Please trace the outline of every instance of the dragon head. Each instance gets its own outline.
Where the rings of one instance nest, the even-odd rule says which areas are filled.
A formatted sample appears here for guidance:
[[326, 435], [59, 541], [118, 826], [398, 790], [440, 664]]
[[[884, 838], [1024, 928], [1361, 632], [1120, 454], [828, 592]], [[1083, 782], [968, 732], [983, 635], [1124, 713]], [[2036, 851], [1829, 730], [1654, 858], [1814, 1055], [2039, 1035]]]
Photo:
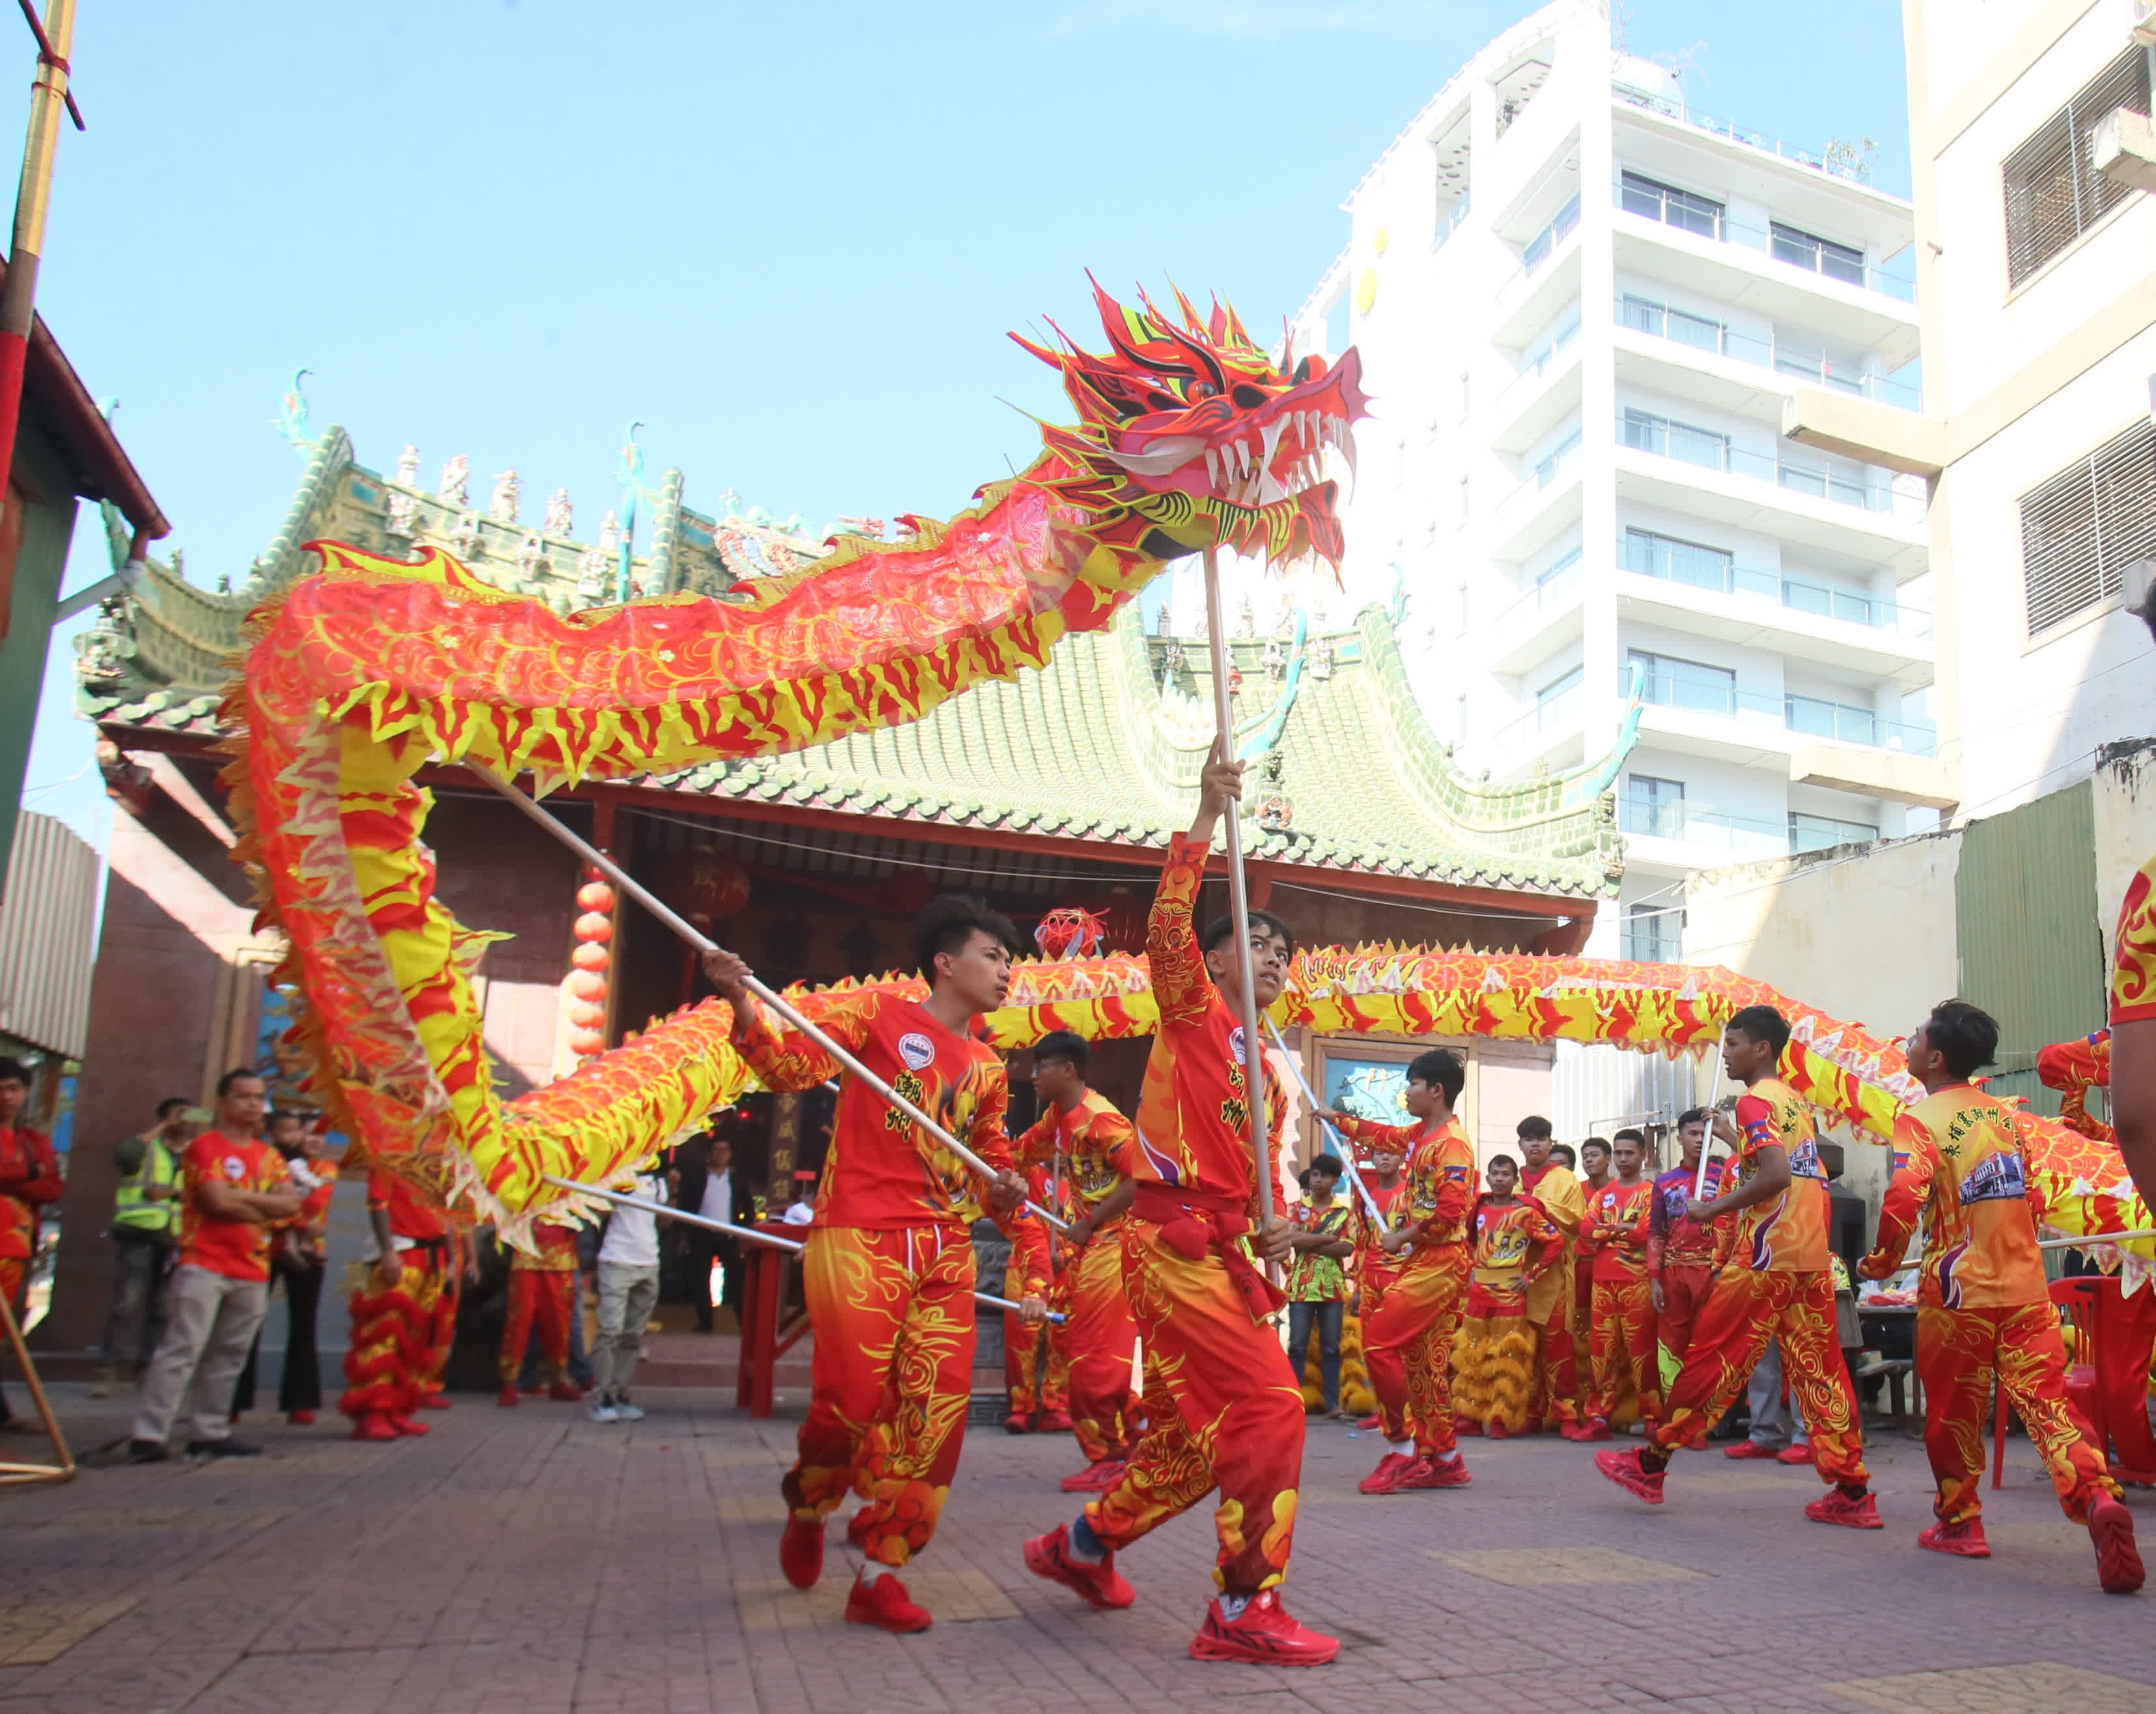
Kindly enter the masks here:
[[1116, 303], [1096, 282], [1093, 291], [1111, 349], [1101, 356], [1086, 352], [1051, 321], [1062, 348], [1053, 350], [1014, 335], [1019, 344], [1058, 369], [1081, 420], [1075, 428], [1046, 427], [1043, 438], [1065, 471], [1042, 480], [1070, 499], [1096, 508], [1119, 505], [1163, 532], [1162, 557], [1177, 557], [1211, 541], [1283, 562], [1312, 552], [1337, 566], [1344, 547], [1334, 482], [1321, 479], [1326, 449], [1337, 447], [1353, 470], [1353, 422], [1366, 414], [1358, 355], [1352, 347], [1332, 364], [1314, 353], [1297, 360], [1286, 346], [1279, 367], [1250, 338], [1233, 310], [1215, 302], [1205, 317], [1178, 290], [1180, 326], [1142, 295], [1136, 310]]

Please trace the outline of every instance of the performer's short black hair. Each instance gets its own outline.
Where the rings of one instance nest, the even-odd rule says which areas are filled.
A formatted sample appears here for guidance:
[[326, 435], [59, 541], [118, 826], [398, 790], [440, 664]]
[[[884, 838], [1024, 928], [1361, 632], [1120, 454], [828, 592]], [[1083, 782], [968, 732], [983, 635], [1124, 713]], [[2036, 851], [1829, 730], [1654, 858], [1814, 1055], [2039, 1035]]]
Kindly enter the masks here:
[[1465, 1087], [1465, 1065], [1457, 1052], [1450, 1049], [1433, 1049], [1417, 1056], [1407, 1067], [1406, 1078], [1443, 1090], [1449, 1106], [1456, 1105]]
[[[1289, 957], [1292, 957], [1297, 949], [1294, 931], [1285, 921], [1270, 911], [1253, 909], [1248, 914], [1252, 926], [1264, 926], [1281, 938]], [[1224, 916], [1213, 920], [1207, 925], [1200, 942], [1201, 952], [1209, 953], [1234, 934], [1233, 916]]]
[[1337, 1180], [1344, 1175], [1343, 1163], [1339, 1157], [1329, 1152], [1323, 1152], [1313, 1157], [1306, 1170], [1311, 1173], [1322, 1173]]
[[1676, 1124], [1680, 1130], [1695, 1122], [1707, 1123], [1711, 1121], [1711, 1114], [1707, 1109], [1696, 1106], [1686, 1110], [1681, 1114]]
[[1551, 1152], [1552, 1159], [1560, 1162], [1566, 1169], [1577, 1171], [1578, 1157], [1571, 1144], [1558, 1142], [1553, 1144]]
[[1646, 1140], [1643, 1132], [1633, 1127], [1625, 1127], [1616, 1132], [1612, 1140], [1613, 1153], [1614, 1142], [1630, 1140], [1636, 1143], [1644, 1152], [1646, 1147]]
[[1587, 1150], [1599, 1147], [1606, 1154], [1611, 1151], [1610, 1139], [1598, 1136], [1592, 1136], [1584, 1140], [1580, 1147], [1580, 1152], [1583, 1157]]
[[1553, 1128], [1549, 1119], [1538, 1115], [1531, 1115], [1519, 1121], [1516, 1128], [1517, 1138], [1522, 1142], [1551, 1138], [1553, 1135]]
[[1770, 1046], [1778, 1057], [1785, 1049], [1792, 1032], [1786, 1019], [1775, 1008], [1762, 1004], [1745, 1007], [1731, 1017], [1726, 1029], [1743, 1033], [1754, 1041]]
[[1949, 998], [1937, 1004], [1926, 1021], [1923, 1031], [1931, 1046], [1943, 1054], [1948, 1069], [1956, 1077], [1967, 1078], [1995, 1060], [1999, 1034], [1998, 1022], [1978, 1007], [1958, 998]]
[[156, 1109], [156, 1117], [161, 1121], [169, 1118], [173, 1112], [187, 1109], [191, 1104], [185, 1097], [167, 1097], [159, 1101]]
[[933, 980], [935, 960], [940, 954], [962, 952], [976, 932], [987, 934], [1017, 957], [1023, 950], [1017, 931], [1007, 917], [990, 909], [983, 900], [968, 895], [946, 895], [935, 899], [916, 916], [913, 926], [912, 946], [916, 967], [924, 978]]
[[1057, 1061], [1068, 1064], [1081, 1076], [1087, 1071], [1091, 1048], [1085, 1038], [1070, 1030], [1059, 1029], [1047, 1033], [1033, 1048], [1035, 1065], [1044, 1061]]
[[1486, 1166], [1486, 1172], [1501, 1163], [1512, 1167], [1517, 1173], [1518, 1169], [1518, 1162], [1509, 1154], [1501, 1152], [1492, 1156]]
[[30, 1074], [19, 1060], [12, 1057], [0, 1057], [0, 1081], [13, 1081], [22, 1083], [27, 1090], [31, 1082]]

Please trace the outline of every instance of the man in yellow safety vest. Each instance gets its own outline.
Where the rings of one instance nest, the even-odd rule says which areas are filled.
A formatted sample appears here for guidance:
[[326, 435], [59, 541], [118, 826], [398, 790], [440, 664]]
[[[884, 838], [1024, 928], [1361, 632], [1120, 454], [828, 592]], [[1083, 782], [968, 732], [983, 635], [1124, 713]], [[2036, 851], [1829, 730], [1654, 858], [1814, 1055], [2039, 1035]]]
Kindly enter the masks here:
[[115, 1271], [100, 1366], [91, 1396], [110, 1396], [123, 1361], [136, 1374], [159, 1342], [164, 1326], [164, 1296], [177, 1229], [181, 1188], [178, 1155], [198, 1129], [185, 1099], [174, 1097], [159, 1102], [155, 1125], [116, 1146], [113, 1158], [120, 1173], [110, 1234], [115, 1244]]

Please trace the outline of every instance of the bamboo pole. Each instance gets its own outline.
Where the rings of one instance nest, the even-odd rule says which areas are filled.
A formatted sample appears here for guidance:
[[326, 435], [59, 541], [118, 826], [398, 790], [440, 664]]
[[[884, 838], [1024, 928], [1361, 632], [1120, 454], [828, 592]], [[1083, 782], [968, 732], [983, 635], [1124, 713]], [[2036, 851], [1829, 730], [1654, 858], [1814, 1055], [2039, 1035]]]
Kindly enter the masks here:
[[[557, 819], [531, 798], [479, 764], [468, 759], [463, 764], [541, 828], [604, 875], [699, 953], [722, 950], [629, 875], [621, 865]], [[771, 988], [751, 974], [745, 982], [751, 993], [881, 1098], [927, 1132], [978, 1175], [993, 1182], [997, 1171], [922, 1110], [895, 1090]], [[1023, 1205], [1060, 1234], [1067, 1228], [1050, 1212], [1029, 1200]]]
[[1319, 1111], [1322, 1105], [1294, 1056], [1289, 1052], [1276, 1025], [1268, 1018], [1265, 1024], [1274, 1044], [1290, 1066], [1293, 1076], [1312, 1110], [1336, 1148], [1352, 1190], [1359, 1197], [1370, 1219], [1382, 1227], [1385, 1219], [1354, 1164], [1353, 1145]]
[[76, 0], [49, 0], [43, 23], [25, 0], [22, 10], [38, 39], [39, 48], [5, 280], [0, 284], [0, 505], [4, 505], [17, 437], [28, 343], [33, 326], [35, 291], [44, 244], [58, 137], [73, 103], [68, 87]]
[[50, 1465], [0, 1460], [0, 1486], [20, 1486], [71, 1481], [78, 1469], [42, 1384], [10, 1304], [0, 1296], [0, 1327], [28, 1385], [38, 1418], [52, 1443], [57, 1462]]

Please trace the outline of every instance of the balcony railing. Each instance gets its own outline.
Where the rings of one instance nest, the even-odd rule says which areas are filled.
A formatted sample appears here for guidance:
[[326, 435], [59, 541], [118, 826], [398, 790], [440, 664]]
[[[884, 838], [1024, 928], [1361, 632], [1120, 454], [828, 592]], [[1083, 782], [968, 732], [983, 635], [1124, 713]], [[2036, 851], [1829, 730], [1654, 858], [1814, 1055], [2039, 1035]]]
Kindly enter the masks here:
[[1778, 453], [1772, 456], [1734, 445], [1727, 435], [1642, 413], [1625, 413], [1617, 418], [1618, 442], [1624, 447], [1722, 473], [1747, 476], [1788, 490], [1870, 511], [1922, 517], [1926, 503], [1914, 494], [1902, 494], [1875, 471], [1859, 476], [1834, 468], [1810, 465]]
[[1431, 245], [1433, 251], [1441, 248], [1465, 221], [1470, 210], [1470, 197], [1465, 192], [1459, 197], [1440, 222]]
[[1532, 275], [1579, 223], [1580, 198], [1577, 192], [1541, 230], [1530, 239], [1522, 254], [1522, 275]]
[[1781, 263], [1875, 291], [1909, 304], [1915, 300], [1914, 277], [1870, 264], [1845, 262], [1835, 252], [1794, 245], [1773, 232], [1732, 218], [1723, 209], [1696, 198], [1656, 210], [1642, 204], [1652, 199], [1636, 191], [1629, 192], [1621, 181], [1613, 187], [1613, 199], [1619, 208], [1710, 240], [1737, 245], [1765, 254]]
[[1789, 845], [1786, 824], [1731, 814], [1683, 798], [1651, 803], [1627, 797], [1620, 799], [1620, 831], [1636, 836], [1663, 839], [1755, 856], [1785, 854]]
[[1577, 598], [1584, 577], [1584, 557], [1578, 548], [1541, 575], [1533, 587], [1525, 592], [1501, 612], [1495, 624], [1501, 634], [1527, 617], [1558, 611]]
[[1835, 362], [1819, 352], [1738, 333], [1719, 322], [1681, 312], [1631, 295], [1621, 295], [1615, 300], [1618, 322], [1626, 328], [1692, 349], [1810, 381], [1829, 388], [1913, 411], [1922, 409], [1921, 388], [1881, 374]]
[[1830, 144], [1826, 150], [1814, 151], [1785, 143], [1783, 138], [1697, 110], [1682, 101], [1623, 83], [1612, 83], [1612, 94], [1620, 100], [1775, 156], [1787, 162], [1858, 182], [1869, 182], [1870, 157], [1861, 147]]
[[1871, 711], [1820, 698], [1793, 694], [1769, 696], [1738, 690], [1732, 685], [1651, 669], [1641, 675], [1641, 700], [1648, 704], [1754, 722], [1763, 717], [1787, 731], [1864, 747], [1899, 751], [1927, 757], [1936, 753], [1936, 729], [1928, 723], [1892, 721]]
[[1717, 593], [1760, 598], [1790, 610], [1919, 638], [1931, 635], [1931, 614], [1893, 599], [1739, 564], [1732, 558], [1686, 544], [1626, 531], [1618, 540], [1617, 566], [1622, 571]]

